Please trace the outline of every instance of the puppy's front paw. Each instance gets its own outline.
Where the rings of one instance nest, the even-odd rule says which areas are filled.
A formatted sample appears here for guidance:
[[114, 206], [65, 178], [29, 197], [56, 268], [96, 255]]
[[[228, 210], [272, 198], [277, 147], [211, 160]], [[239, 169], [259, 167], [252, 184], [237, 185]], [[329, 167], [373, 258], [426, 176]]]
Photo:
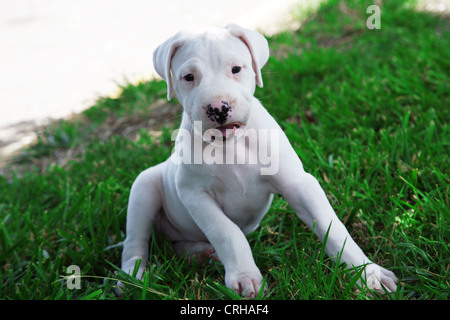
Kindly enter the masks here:
[[369, 289], [375, 290], [383, 293], [386, 289], [387, 292], [395, 292], [397, 288], [398, 279], [393, 272], [383, 268], [376, 264], [372, 263], [372, 264], [366, 266], [365, 271], [365, 276], [366, 284]]
[[[258, 269], [251, 272], [241, 272], [227, 273], [225, 278], [225, 282], [227, 286], [242, 296], [250, 298], [254, 298], [258, 296], [262, 286], [262, 276]], [[265, 291], [265, 288], [262, 289]]]

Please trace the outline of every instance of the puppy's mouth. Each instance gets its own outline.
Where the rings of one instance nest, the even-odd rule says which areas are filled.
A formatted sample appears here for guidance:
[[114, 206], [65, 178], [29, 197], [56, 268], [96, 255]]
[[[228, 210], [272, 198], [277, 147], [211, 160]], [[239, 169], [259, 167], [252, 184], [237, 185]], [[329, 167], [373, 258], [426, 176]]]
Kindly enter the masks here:
[[240, 122], [232, 122], [234, 123], [230, 123], [223, 126], [222, 126], [217, 127], [215, 128], [221, 132], [223, 137], [225, 137], [230, 134], [233, 133], [236, 129], [240, 129], [242, 125]]
[[[245, 126], [243, 123], [239, 122], [233, 122], [227, 124], [210, 129], [210, 138], [212, 142], [216, 141], [221, 138], [224, 141], [233, 137], [240, 135], [238, 133], [243, 130]], [[220, 131], [220, 136], [219, 134]]]

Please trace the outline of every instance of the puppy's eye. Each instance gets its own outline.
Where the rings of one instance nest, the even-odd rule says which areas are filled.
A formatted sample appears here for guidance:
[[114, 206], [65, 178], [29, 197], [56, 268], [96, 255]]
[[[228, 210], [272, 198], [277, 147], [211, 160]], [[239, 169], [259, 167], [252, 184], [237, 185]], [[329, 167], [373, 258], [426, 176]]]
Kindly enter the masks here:
[[194, 81], [194, 75], [192, 74], [188, 74], [184, 76], [183, 75], [183, 79], [186, 81], [190, 82]]
[[232, 73], [235, 74], [239, 73], [241, 71], [241, 67], [239, 66], [234, 66], [232, 69]]

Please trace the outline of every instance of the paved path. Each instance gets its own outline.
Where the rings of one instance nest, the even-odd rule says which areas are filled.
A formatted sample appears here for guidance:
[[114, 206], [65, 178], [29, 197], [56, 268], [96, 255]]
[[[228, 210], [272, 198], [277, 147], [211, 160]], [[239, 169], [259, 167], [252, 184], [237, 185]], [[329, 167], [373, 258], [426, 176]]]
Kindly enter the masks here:
[[36, 137], [33, 131], [36, 125], [45, 124], [49, 118], [61, 118], [88, 108], [100, 96], [111, 96], [118, 92], [118, 85], [148, 79], [155, 75], [152, 64], [152, 51], [163, 41], [180, 30], [192, 29], [209, 25], [225, 25], [231, 21], [250, 28], [257, 29], [270, 34], [285, 26], [297, 1], [293, 0], [105, 0], [24, 0], [18, 1], [0, 0], [0, 158], [30, 142]]

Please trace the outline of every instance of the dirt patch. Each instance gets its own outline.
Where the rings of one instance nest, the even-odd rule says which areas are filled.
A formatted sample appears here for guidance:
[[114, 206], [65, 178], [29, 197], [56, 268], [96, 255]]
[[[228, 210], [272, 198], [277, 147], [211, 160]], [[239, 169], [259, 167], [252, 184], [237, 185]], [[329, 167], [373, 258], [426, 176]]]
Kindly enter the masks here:
[[169, 103], [165, 100], [161, 99], [152, 104], [143, 112], [138, 112], [134, 113], [129, 116], [122, 116], [118, 118], [114, 115], [108, 116], [106, 120], [94, 130], [93, 136], [101, 140], [106, 140], [113, 136], [125, 136], [134, 142], [138, 136], [138, 131], [145, 128], [151, 136], [160, 137], [163, 127], [172, 127], [176, 124], [179, 124], [181, 120], [182, 106], [178, 104]]
[[0, 154], [0, 175], [11, 178], [12, 172], [16, 172], [19, 176], [33, 168], [37, 169], [39, 172], [44, 173], [49, 166], [56, 165], [62, 167], [66, 166], [70, 161], [75, 160], [81, 155], [92, 141], [106, 141], [113, 136], [122, 136], [134, 141], [138, 139], [140, 130], [145, 130], [153, 137], [161, 137], [163, 127], [171, 128], [178, 125], [181, 120], [182, 106], [178, 104], [169, 103], [165, 100], [161, 99], [150, 105], [144, 111], [133, 113], [128, 116], [122, 116], [118, 117], [114, 114], [110, 115], [100, 124], [90, 131], [83, 141], [70, 148], [62, 147], [53, 148], [50, 154], [46, 155], [36, 155], [33, 149], [40, 141], [45, 144], [52, 144], [53, 134], [61, 124], [62, 121], [79, 125], [82, 130], [87, 130], [92, 126], [92, 122], [83, 114], [77, 114], [66, 120], [60, 120], [52, 122], [46, 125], [38, 125], [32, 122], [24, 122], [10, 127], [19, 134], [15, 135], [10, 135], [9, 139], [0, 139], [0, 148], [7, 148], [13, 144], [17, 143], [17, 138], [27, 136], [29, 140], [28, 144], [22, 149], [15, 152], [4, 155]]

